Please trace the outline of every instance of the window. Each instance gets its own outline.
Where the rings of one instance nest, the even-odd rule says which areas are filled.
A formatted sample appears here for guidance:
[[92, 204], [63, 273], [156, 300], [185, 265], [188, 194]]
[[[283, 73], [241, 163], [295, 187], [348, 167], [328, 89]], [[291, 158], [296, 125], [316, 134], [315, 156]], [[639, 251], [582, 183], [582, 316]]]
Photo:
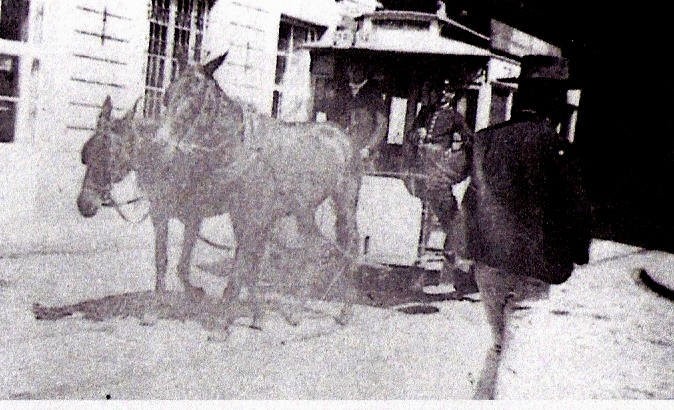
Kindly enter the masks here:
[[207, 13], [206, 0], [152, 0], [149, 12], [150, 27], [146, 73], [145, 88], [144, 115], [148, 117], [156, 117], [160, 115], [164, 93], [171, 80], [178, 74], [177, 58], [187, 58], [188, 63], [201, 61], [202, 55], [202, 45]]
[[18, 99], [18, 57], [10, 55], [0, 54], [0, 142], [10, 142], [14, 141], [15, 128], [16, 106]]
[[[15, 136], [15, 126], [17, 110], [17, 104], [19, 100], [19, 56], [0, 53], [0, 143], [14, 142]], [[5, 40], [26, 42], [28, 38], [29, 0], [0, 0], [0, 39]]]
[[[324, 31], [324, 28], [288, 18], [282, 17], [279, 30], [276, 65], [275, 79], [275, 83], [272, 106], [272, 117], [279, 118], [283, 116], [284, 92], [288, 93], [294, 91], [289, 89], [285, 90], [287, 81], [285, 81], [288, 77], [307, 74], [310, 67], [299, 64], [291, 64], [291, 59], [298, 56], [298, 50], [300, 46], [306, 42], [317, 40]], [[292, 72], [293, 69], [306, 71], [306, 73], [300, 73]]]
[[0, 7], [0, 38], [3, 39], [17, 41], [26, 41], [28, 36], [29, 4], [29, 0], [1, 0]]
[[455, 109], [464, 116], [467, 125], [471, 130], [475, 130], [477, 118], [477, 111], [479, 91], [475, 88], [471, 87], [471, 88], [457, 90], [455, 100]]
[[500, 123], [509, 120], [510, 108], [512, 103], [511, 88], [494, 85], [492, 87], [492, 92], [490, 108], [490, 112], [489, 125], [499, 124]]

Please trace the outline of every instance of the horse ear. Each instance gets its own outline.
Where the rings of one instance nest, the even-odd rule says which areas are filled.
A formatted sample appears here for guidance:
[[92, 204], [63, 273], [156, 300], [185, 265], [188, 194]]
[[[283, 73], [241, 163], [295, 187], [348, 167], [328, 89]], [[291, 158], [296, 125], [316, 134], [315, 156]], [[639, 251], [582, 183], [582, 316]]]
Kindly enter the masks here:
[[229, 52], [225, 52], [224, 54], [214, 59], [208, 63], [203, 66], [203, 71], [207, 78], [213, 78], [215, 71], [219, 68], [226, 58]]
[[125, 115], [123, 119], [127, 121], [130, 120], [132, 120], [135, 116], [137, 107], [140, 100], [140, 97], [136, 99], [133, 106]]
[[102, 106], [101, 111], [98, 118], [98, 121], [99, 125], [102, 120], [110, 120], [113, 108], [111, 97], [108, 95], [105, 100]]

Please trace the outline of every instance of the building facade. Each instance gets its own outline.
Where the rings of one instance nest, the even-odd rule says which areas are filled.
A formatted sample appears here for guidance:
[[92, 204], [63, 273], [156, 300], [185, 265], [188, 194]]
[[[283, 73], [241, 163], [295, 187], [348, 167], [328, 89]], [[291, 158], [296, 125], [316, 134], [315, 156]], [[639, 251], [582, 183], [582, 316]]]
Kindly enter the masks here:
[[[176, 72], [176, 59], [186, 55], [190, 61], [204, 61], [228, 50], [228, 59], [216, 75], [224, 89], [267, 114], [290, 120], [307, 120], [310, 110], [309, 60], [295, 51], [303, 42], [314, 40], [337, 22], [339, 15], [334, 0], [10, 0], [2, 2], [0, 13], [0, 186], [0, 223], [12, 224], [16, 222], [58, 224], [64, 221], [82, 221], [74, 205], [84, 172], [79, 157], [80, 149], [95, 127], [98, 113], [106, 96], [110, 94], [114, 107], [113, 115], [121, 116], [140, 97], [143, 115], [150, 118], [159, 114], [164, 91]], [[99, 218], [117, 218], [113, 213], [105, 213]]]
[[[186, 57], [190, 61], [207, 61], [227, 51], [229, 55], [215, 76], [224, 90], [270, 116], [293, 122], [315, 120], [314, 101], [327, 80], [312, 69], [319, 61], [311, 61], [309, 50], [300, 46], [321, 39], [338, 42], [354, 40], [341, 38], [345, 28], [358, 28], [358, 16], [374, 12], [381, 5], [375, 0], [8, 0], [1, 3], [0, 20], [0, 226], [15, 226], [17, 221], [38, 225], [73, 225], [80, 229], [83, 221], [75, 206], [84, 171], [80, 158], [81, 146], [94, 130], [100, 107], [106, 96], [112, 96], [115, 116], [120, 116], [138, 100], [142, 102], [137, 114], [152, 117], [159, 116], [165, 89], [177, 73], [177, 59]], [[466, 115], [476, 130], [509, 118], [513, 87], [498, 82], [497, 78], [517, 76], [519, 69], [518, 57], [529, 52], [559, 53], [558, 49], [497, 22], [492, 25], [492, 40], [483, 47], [488, 60], [487, 69], [480, 82], [472, 85], [459, 98], [457, 108]], [[401, 106], [402, 95], [389, 95], [392, 116], [389, 122], [391, 144], [399, 144], [423, 92], [420, 88], [415, 98]], [[131, 178], [116, 191], [122, 199], [135, 194], [135, 183]], [[102, 213], [94, 219], [118, 220], [117, 214], [111, 211]], [[456, 42], [452, 47], [462, 49], [470, 46]], [[418, 220], [410, 231], [418, 230]], [[417, 203], [414, 212], [421, 212]], [[415, 250], [408, 252], [413, 259]]]

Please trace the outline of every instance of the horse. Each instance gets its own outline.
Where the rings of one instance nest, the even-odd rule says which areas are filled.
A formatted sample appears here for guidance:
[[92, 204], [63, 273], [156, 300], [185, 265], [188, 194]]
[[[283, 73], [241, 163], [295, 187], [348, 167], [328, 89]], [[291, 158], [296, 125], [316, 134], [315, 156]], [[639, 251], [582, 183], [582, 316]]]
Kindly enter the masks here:
[[[204, 295], [203, 289], [191, 285], [189, 281], [189, 271], [192, 252], [198, 236], [202, 219], [225, 213], [227, 209], [223, 200], [215, 189], [211, 194], [205, 187], [218, 183], [212, 178], [204, 177], [205, 185], [197, 184], [194, 175], [189, 175], [161, 161], [161, 155], [166, 149], [165, 145], [154, 138], [159, 122], [149, 119], [135, 119], [136, 104], [123, 118], [112, 118], [112, 99], [108, 96], [103, 103], [93, 135], [85, 143], [81, 151], [81, 161], [86, 167], [81, 189], [77, 199], [77, 206], [81, 215], [88, 218], [95, 216], [102, 205], [111, 205], [110, 192], [115, 184], [121, 182], [131, 171], [136, 171], [139, 184], [143, 190], [150, 205], [149, 212], [155, 235], [155, 261], [156, 275], [155, 290], [159, 295], [166, 292], [166, 277], [168, 262], [168, 248], [169, 218], [175, 218], [184, 224], [183, 244], [176, 272], [190, 298], [199, 299]], [[225, 190], [226, 186], [218, 186], [219, 190]]]
[[224, 300], [232, 300], [238, 293], [243, 281], [251, 292], [254, 308], [253, 327], [260, 323], [259, 296], [256, 289], [258, 271], [265, 248], [264, 244], [269, 238], [274, 225], [281, 217], [292, 216], [296, 219], [299, 231], [306, 244], [312, 238], [323, 236], [315, 221], [315, 210], [330, 197], [335, 210], [337, 243], [328, 242], [346, 258], [344, 277], [347, 281], [347, 301], [336, 321], [345, 325], [350, 318], [355, 297], [354, 277], [358, 242], [355, 213], [361, 174], [360, 162], [348, 136], [334, 123], [302, 123], [288, 124], [258, 113], [244, 104], [231, 98], [222, 90], [213, 76], [215, 70], [226, 59], [226, 53], [207, 64], [205, 69], [198, 65], [182, 69], [181, 74], [169, 87], [166, 96], [167, 113], [157, 133], [157, 138], [167, 141], [172, 148], [170, 163], [181, 157], [208, 157], [210, 153], [222, 151], [225, 145], [230, 156], [225, 167], [219, 167], [214, 173], [218, 179], [230, 182], [227, 200], [237, 246], [232, 281], [223, 294]]
[[[335, 125], [314, 123], [287, 125], [254, 112], [243, 104], [228, 97], [219, 87], [212, 75], [224, 59], [226, 55], [207, 64], [181, 68], [181, 75], [172, 82], [166, 93], [166, 114], [157, 121], [134, 120], [135, 107], [121, 119], [111, 119], [111, 101], [106, 97], [94, 134], [82, 148], [82, 161], [87, 167], [78, 202], [80, 213], [87, 218], [93, 216], [108, 196], [112, 186], [134, 169], [150, 204], [150, 215], [155, 232], [156, 293], [166, 292], [168, 220], [176, 217], [185, 227], [177, 273], [187, 294], [196, 299], [203, 297], [204, 290], [190, 284], [189, 273], [192, 254], [203, 218], [229, 213], [235, 234], [236, 248], [233, 273], [222, 297], [224, 303], [231, 303], [238, 297], [242, 281], [247, 284], [253, 303], [253, 328], [261, 329], [260, 297], [257, 287], [258, 269], [274, 225], [283, 216], [294, 215], [304, 237], [321, 234], [313, 219], [316, 208], [328, 198], [332, 199], [336, 215], [337, 244], [333, 244], [347, 260], [344, 278], [352, 284], [357, 246], [355, 209], [360, 177], [353, 166], [354, 154], [347, 136]], [[355, 288], [349, 285], [348, 299], [336, 321], [346, 325], [352, 313]], [[292, 324], [298, 324], [297, 318], [292, 315], [286, 318]]]

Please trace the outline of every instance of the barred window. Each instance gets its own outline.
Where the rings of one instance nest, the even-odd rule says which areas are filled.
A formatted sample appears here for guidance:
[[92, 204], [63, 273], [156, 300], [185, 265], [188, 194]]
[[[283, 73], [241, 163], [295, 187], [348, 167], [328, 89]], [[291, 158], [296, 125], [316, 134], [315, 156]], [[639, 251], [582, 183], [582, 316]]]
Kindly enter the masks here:
[[170, 82], [178, 73], [178, 66], [177, 62], [179, 58], [185, 59], [189, 62], [199, 62], [202, 58], [202, 46], [207, 17], [207, 0], [152, 0], [149, 9], [149, 20], [150, 24], [145, 86], [144, 115], [148, 117], [157, 117], [161, 112], [164, 93]]

